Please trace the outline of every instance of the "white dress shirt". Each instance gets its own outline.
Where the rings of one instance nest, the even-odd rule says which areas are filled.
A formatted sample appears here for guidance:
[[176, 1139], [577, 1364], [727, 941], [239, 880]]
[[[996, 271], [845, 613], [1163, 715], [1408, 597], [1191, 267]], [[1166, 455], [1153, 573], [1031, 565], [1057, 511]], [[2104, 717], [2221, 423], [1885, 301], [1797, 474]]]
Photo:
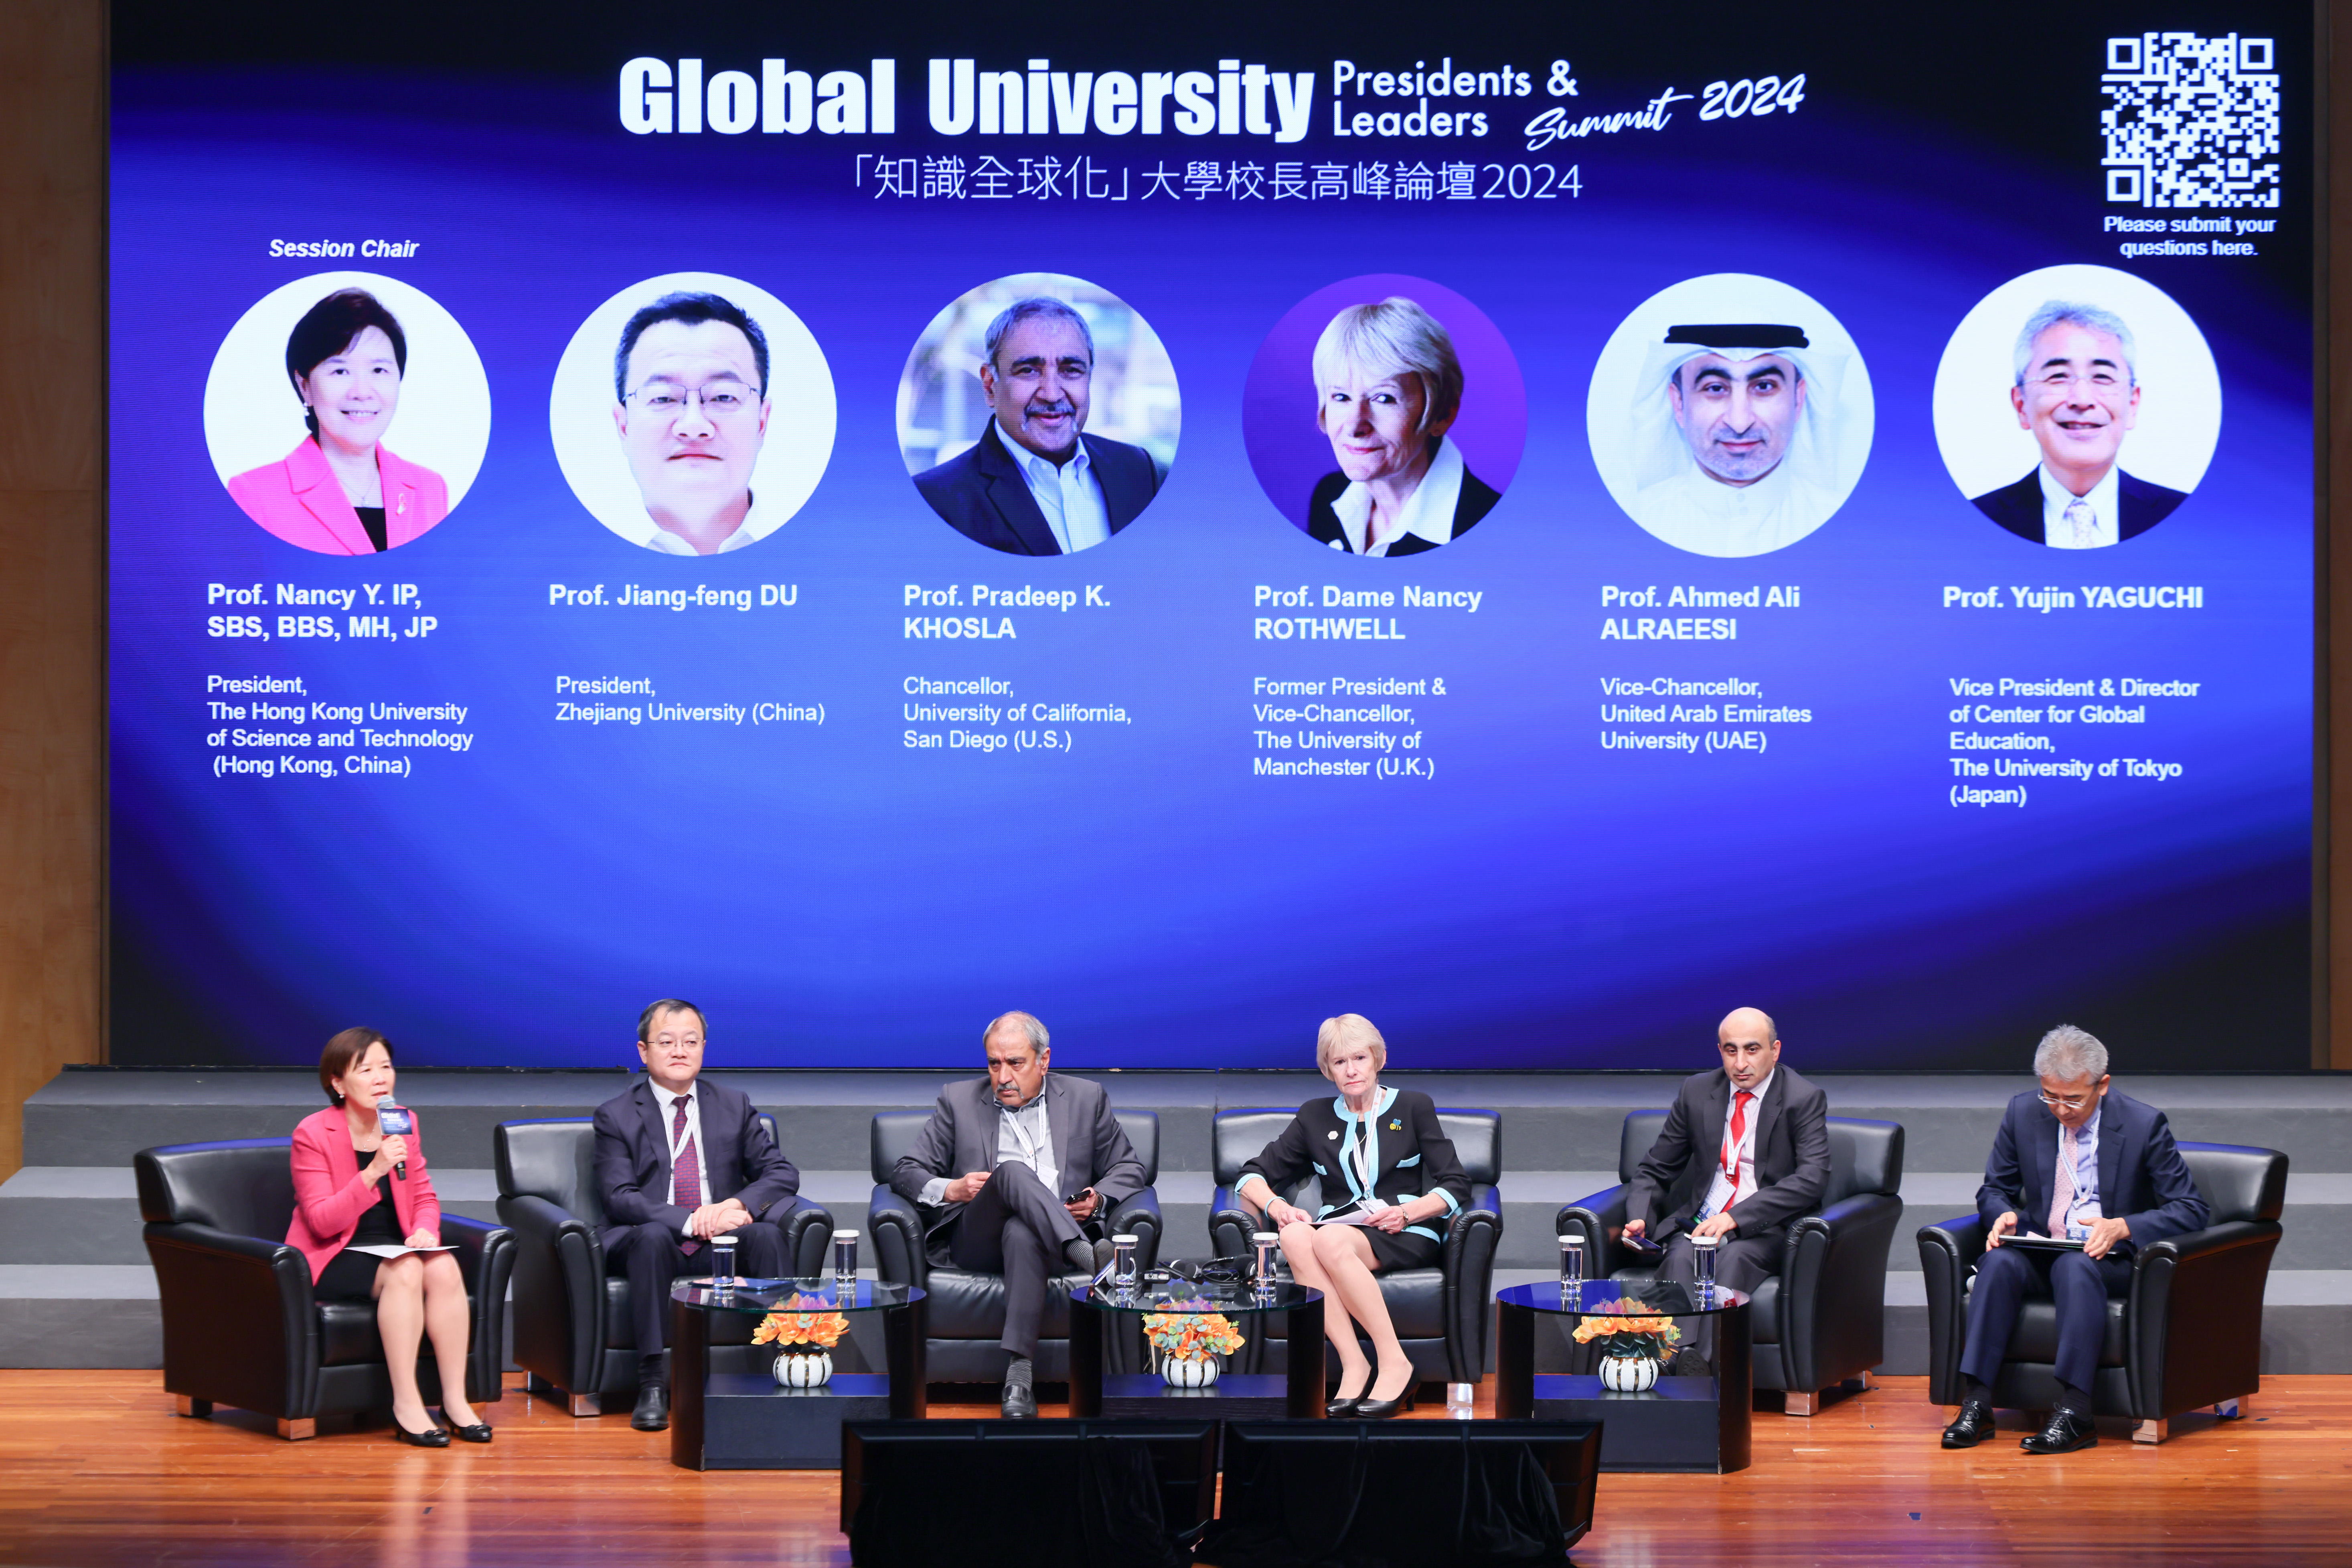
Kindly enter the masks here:
[[1346, 542], [1333, 542], [1333, 548], [1345, 548], [1360, 555], [1385, 556], [1392, 546], [1407, 537], [1419, 537], [1436, 546], [1451, 542], [1465, 466], [1456, 447], [1441, 438], [1419, 484], [1399, 510], [1400, 525], [1368, 551], [1365, 543], [1372, 506], [1370, 491], [1363, 482], [1350, 482], [1331, 503]]
[[[2090, 1121], [2075, 1133], [2074, 1195], [2068, 1213], [2064, 1234], [2066, 1238], [2087, 1239], [2091, 1226], [2103, 1217], [2098, 1175], [2097, 1160], [2100, 1112], [2095, 1110]], [[2060, 1128], [2060, 1151], [2063, 1152], [2064, 1128]]]
[[[1764, 1097], [1777, 1073], [1777, 1068], [1752, 1090], [1744, 1126], [1733, 1157], [1738, 1175], [1737, 1192], [1745, 1197], [1759, 1190], [1755, 1171], [1754, 1148]], [[1732, 1111], [1737, 1108], [1739, 1090], [1735, 1083], [1727, 1102], [1723, 1141], [1714, 1152], [1714, 1177], [1696, 1218], [1704, 1219], [1717, 1213], [1732, 1201], [1734, 1187], [1724, 1169], [1724, 1144], [1729, 1143]]]
[[2036, 468], [2044, 502], [2044, 544], [2059, 548], [2099, 548], [2119, 542], [2119, 467], [2113, 465], [2083, 500], [2088, 507], [2092, 517], [2086, 533], [2078, 539], [2074, 523], [2066, 520], [2067, 508], [2077, 499], [2052, 475], [2046, 466]]
[[1070, 553], [1107, 542], [1111, 534], [1105, 497], [1082, 437], [1075, 442], [1073, 455], [1059, 466], [1011, 438], [998, 424], [997, 439], [1015, 463], [1063, 552]]
[[[714, 553], [725, 553], [746, 547], [761, 540], [777, 526], [761, 517], [756, 497], [752, 494], [746, 512], [735, 530], [722, 541]], [[645, 520], [645, 531], [630, 535], [640, 544], [657, 552], [688, 557], [697, 556], [699, 552], [685, 539], [662, 528], [648, 516]]]
[[[996, 1163], [1018, 1163], [1031, 1167], [1045, 1185], [1058, 1197], [1061, 1190], [1055, 1185], [1059, 1175], [1047, 1114], [1045, 1089], [1042, 1083], [1038, 1094], [1018, 1110], [1006, 1110], [999, 1103], [1000, 1121]], [[943, 1205], [950, 1176], [935, 1176], [925, 1184], [919, 1196], [921, 1205], [936, 1207]]]
[[[700, 1178], [701, 1205], [712, 1203], [699, 1122], [699, 1088], [691, 1085], [687, 1095], [687, 1115], [683, 1130], [674, 1134], [672, 1130], [677, 1121], [677, 1095], [654, 1083], [652, 1087], [664, 1136], [668, 1140], [672, 1171], [667, 1201], [674, 1205], [678, 1203], [677, 1172], [681, 1163], [689, 1163]], [[682, 1153], [690, 1140], [692, 1150], [690, 1157]], [[681, 1224], [681, 1235], [690, 1234], [686, 1223]]]

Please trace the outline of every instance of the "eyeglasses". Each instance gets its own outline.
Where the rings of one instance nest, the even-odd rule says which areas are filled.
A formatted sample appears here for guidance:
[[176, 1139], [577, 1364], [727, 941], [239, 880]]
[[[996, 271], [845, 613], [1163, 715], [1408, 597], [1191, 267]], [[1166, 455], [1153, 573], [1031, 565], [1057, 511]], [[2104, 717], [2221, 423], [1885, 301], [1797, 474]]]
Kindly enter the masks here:
[[2044, 1092], [2037, 1092], [2037, 1099], [2045, 1105], [2056, 1110], [2077, 1110], [2093, 1102], [2096, 1096], [2068, 1097], [2054, 1098]]
[[715, 420], [742, 416], [755, 406], [760, 395], [739, 382], [728, 381], [691, 389], [669, 383], [651, 383], [627, 395], [625, 400], [635, 400], [640, 408], [657, 416], [673, 416], [686, 412], [690, 403], [698, 405], [704, 416]]

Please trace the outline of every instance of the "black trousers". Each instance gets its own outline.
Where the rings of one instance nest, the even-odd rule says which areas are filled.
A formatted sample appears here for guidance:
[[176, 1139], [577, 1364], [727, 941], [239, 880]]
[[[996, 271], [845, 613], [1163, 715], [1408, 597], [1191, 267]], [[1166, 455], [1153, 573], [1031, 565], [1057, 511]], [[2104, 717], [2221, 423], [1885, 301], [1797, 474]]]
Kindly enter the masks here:
[[1966, 1339], [1960, 1369], [1990, 1388], [1996, 1384], [2021, 1305], [2029, 1299], [2047, 1299], [2054, 1301], [2058, 1325], [2055, 1373], [2060, 1382], [2090, 1393], [2105, 1332], [2107, 1300], [2128, 1291], [2132, 1264], [2112, 1253], [2096, 1261], [2081, 1253], [2047, 1253], [2004, 1246], [1988, 1250], [1980, 1260], [1968, 1303]]
[[974, 1272], [1001, 1274], [1006, 1282], [1005, 1321], [1000, 1342], [1013, 1356], [1034, 1358], [1050, 1278], [1064, 1269], [1066, 1243], [1083, 1237], [1086, 1232], [1031, 1168], [1014, 1162], [998, 1165], [986, 1184], [949, 1228], [948, 1251], [954, 1267]]
[[[659, 1353], [667, 1346], [671, 1320], [669, 1288], [678, 1277], [708, 1275], [713, 1260], [709, 1241], [704, 1241], [690, 1258], [682, 1249], [683, 1236], [675, 1228], [657, 1221], [628, 1227], [607, 1241], [607, 1271], [626, 1278], [630, 1285], [630, 1310], [635, 1345], [641, 1356]], [[778, 1226], [756, 1220], [731, 1232], [737, 1242], [736, 1271], [746, 1276], [772, 1279], [785, 1276], [783, 1233]]]

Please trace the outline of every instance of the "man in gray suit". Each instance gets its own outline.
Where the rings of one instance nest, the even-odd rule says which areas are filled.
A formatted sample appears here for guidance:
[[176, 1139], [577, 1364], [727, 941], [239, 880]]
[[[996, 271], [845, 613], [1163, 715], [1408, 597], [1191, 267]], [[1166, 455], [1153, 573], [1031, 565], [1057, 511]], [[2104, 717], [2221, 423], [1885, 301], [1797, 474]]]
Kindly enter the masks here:
[[1051, 1037], [1036, 1017], [1016, 1010], [993, 1020], [982, 1033], [989, 1077], [951, 1085], [940, 1094], [934, 1115], [891, 1174], [890, 1188], [921, 1208], [928, 1248], [934, 1264], [1003, 1276], [1006, 1282], [1005, 1324], [1000, 1342], [1011, 1356], [1002, 1394], [1002, 1413], [1008, 1420], [1035, 1416], [1033, 1364], [1050, 1275], [1058, 1268], [1092, 1275], [1108, 1260], [1111, 1243], [1099, 1237], [1100, 1219], [1146, 1185], [1144, 1172], [1098, 1084], [1048, 1075]]
[[1824, 1091], [1779, 1064], [1781, 1046], [1772, 1018], [1755, 1008], [1739, 1008], [1727, 1016], [1717, 1029], [1721, 1068], [1686, 1079], [1656, 1142], [1628, 1184], [1626, 1235], [1667, 1237], [1661, 1278], [1692, 1280], [1691, 1237], [1713, 1237], [1719, 1242], [1716, 1280], [1733, 1290], [1752, 1291], [1778, 1270], [1789, 1223], [1820, 1206], [1831, 1170]]

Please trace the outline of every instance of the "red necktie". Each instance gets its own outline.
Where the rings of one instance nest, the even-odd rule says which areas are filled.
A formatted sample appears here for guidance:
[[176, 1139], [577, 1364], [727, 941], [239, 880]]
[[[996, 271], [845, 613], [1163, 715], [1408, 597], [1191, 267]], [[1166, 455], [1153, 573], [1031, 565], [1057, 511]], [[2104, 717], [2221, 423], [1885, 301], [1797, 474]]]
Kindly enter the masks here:
[[1740, 1090], [1738, 1094], [1721, 1158], [1722, 1168], [1732, 1187], [1730, 1198], [1727, 1200], [1726, 1208], [1738, 1197], [1739, 1169], [1738, 1150], [1746, 1131], [1746, 1106], [1754, 1097], [1753, 1091]]
[[[688, 1136], [684, 1144], [678, 1148], [674, 1160], [674, 1192], [677, 1204], [690, 1210], [702, 1206], [700, 1175], [693, 1137]], [[671, 1136], [673, 1143], [686, 1132], [689, 1096], [681, 1095], [676, 1098], [676, 1111]], [[698, 1249], [701, 1242], [689, 1237], [682, 1240], [681, 1251], [689, 1256]]]

